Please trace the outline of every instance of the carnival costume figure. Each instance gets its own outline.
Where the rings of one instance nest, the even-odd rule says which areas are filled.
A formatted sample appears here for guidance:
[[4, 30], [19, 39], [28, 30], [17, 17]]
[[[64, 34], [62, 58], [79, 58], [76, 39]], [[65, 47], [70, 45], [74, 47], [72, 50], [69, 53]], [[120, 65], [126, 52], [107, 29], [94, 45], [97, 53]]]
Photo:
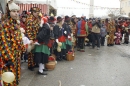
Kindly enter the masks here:
[[114, 38], [116, 30], [115, 26], [114, 21], [110, 21], [108, 24], [107, 32], [108, 36], [107, 41], [107, 46], [113, 46], [114, 44]]
[[67, 31], [66, 40], [66, 53], [69, 53], [67, 52], [72, 51], [72, 43], [71, 41], [72, 37], [71, 39], [72, 33], [71, 28], [69, 24], [70, 22], [70, 17], [69, 16], [65, 16], [64, 25], [63, 23], [63, 28]]
[[19, 20], [19, 15], [18, 11], [20, 10], [19, 6], [14, 3], [13, 1], [9, 1], [7, 5], [7, 17], [2, 23], [0, 27], [0, 76], [1, 78], [1, 74], [5, 72], [12, 72], [15, 76], [15, 80], [11, 83], [7, 83], [3, 81], [4, 86], [18, 86], [20, 79], [21, 68], [20, 64], [20, 60], [22, 52], [24, 52], [24, 46], [22, 41], [22, 37], [20, 29], [20, 26], [18, 20], [19, 22], [18, 18]]
[[63, 20], [60, 16], [58, 17], [57, 18], [57, 23], [54, 27], [53, 29], [55, 38], [55, 47], [56, 45], [54, 52], [57, 58], [57, 60], [61, 61], [62, 60], [64, 59], [62, 58], [66, 58], [66, 41], [67, 31], [62, 27], [63, 21]]
[[47, 25], [47, 18], [46, 17], [42, 17], [41, 22], [40, 26], [41, 24], [41, 26], [39, 30], [36, 38], [38, 43], [39, 44], [35, 45], [35, 47], [33, 51], [34, 53], [34, 60], [36, 64], [39, 64], [39, 69], [38, 74], [43, 75], [47, 75], [47, 73], [43, 72], [48, 70], [46, 68], [45, 70], [45, 65], [44, 64], [48, 63], [48, 58], [50, 54], [50, 51], [48, 45], [50, 37], [50, 27], [48, 23]]
[[[28, 16], [25, 24], [26, 24], [26, 32], [25, 33], [27, 34], [25, 34], [29, 39], [30, 40], [34, 43], [31, 44], [35, 43], [37, 34], [40, 26], [40, 21], [41, 21], [39, 17], [39, 15], [40, 9], [37, 7], [32, 7], [30, 11], [31, 11], [31, 14]], [[34, 70], [34, 66], [36, 65], [34, 61], [34, 54], [31, 52], [29, 52], [28, 57], [28, 69], [32, 71]]]
[[86, 28], [87, 30], [86, 25], [87, 24], [84, 17], [83, 18], [82, 16], [80, 21], [78, 21], [77, 26], [77, 32], [76, 30], [78, 41], [78, 46], [77, 44], [78, 48], [77, 50], [83, 52], [85, 52], [85, 48], [84, 44], [85, 42], [85, 38], [87, 35], [88, 34]]
[[121, 41], [122, 35], [120, 30], [117, 30], [119, 31], [115, 33], [116, 38], [115, 39], [115, 43], [116, 45], [120, 45], [121, 43]]

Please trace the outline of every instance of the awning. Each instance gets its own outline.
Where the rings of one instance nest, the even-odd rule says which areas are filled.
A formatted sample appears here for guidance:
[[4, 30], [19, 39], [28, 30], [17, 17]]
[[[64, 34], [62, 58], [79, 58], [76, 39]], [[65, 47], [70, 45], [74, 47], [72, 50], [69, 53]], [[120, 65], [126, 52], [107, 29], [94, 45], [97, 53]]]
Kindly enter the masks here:
[[30, 3], [32, 4], [27, 4], [17, 3], [20, 7], [20, 13], [22, 13], [22, 11], [26, 10], [28, 12], [31, 8], [32, 7], [37, 7], [41, 9], [41, 13], [47, 14], [48, 13], [47, 10], [48, 12], [47, 7], [49, 7], [45, 4], [34, 4]]

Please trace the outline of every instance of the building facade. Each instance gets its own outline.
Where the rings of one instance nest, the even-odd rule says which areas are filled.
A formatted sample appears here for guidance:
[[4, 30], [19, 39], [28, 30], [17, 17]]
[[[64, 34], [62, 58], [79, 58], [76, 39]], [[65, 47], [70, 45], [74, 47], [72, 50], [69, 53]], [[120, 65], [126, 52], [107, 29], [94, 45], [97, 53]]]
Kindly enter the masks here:
[[130, 0], [120, 0], [121, 4], [120, 2], [121, 6], [121, 13], [122, 15], [126, 15], [130, 17]]
[[6, 4], [6, 0], [0, 0], [0, 11], [2, 11], [2, 13], [5, 13]]

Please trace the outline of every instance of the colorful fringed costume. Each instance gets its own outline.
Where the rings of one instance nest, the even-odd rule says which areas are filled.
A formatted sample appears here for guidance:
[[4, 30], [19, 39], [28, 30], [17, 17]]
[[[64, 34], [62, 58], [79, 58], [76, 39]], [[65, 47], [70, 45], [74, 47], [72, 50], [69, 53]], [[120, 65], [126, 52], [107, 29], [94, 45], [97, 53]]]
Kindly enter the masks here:
[[22, 51], [23, 49], [24, 51], [24, 47], [23, 45], [21, 33], [20, 28], [15, 19], [14, 21], [12, 18], [10, 18], [6, 19], [6, 20], [2, 22], [2, 26], [0, 26], [0, 52], [1, 50], [0, 55], [0, 77], [2, 73], [5, 72], [10, 71], [14, 73], [15, 77], [15, 78], [14, 82], [13, 82], [9, 84], [4, 82], [4, 86], [17, 86], [19, 82], [20, 78], [20, 59]]
[[[35, 17], [31, 14], [32, 15], [29, 15], [26, 21], [26, 35], [29, 39], [30, 40], [35, 41], [36, 39], [37, 34], [40, 26], [39, 23], [40, 25], [39, 21], [41, 21], [39, 19]], [[28, 55], [28, 68], [31, 69], [35, 66], [34, 59], [34, 55], [31, 51]]]

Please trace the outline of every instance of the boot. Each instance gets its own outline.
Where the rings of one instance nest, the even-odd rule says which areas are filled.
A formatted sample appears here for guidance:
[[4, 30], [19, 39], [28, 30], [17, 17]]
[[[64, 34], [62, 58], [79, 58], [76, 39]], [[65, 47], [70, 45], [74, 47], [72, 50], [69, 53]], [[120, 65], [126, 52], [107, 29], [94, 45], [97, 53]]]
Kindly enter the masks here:
[[33, 67], [29, 67], [27, 68], [31, 71], [34, 71], [34, 68]]
[[56, 60], [58, 61], [62, 61], [63, 60], [59, 57], [58, 56]]
[[63, 61], [64, 60], [67, 60], [66, 56], [62, 56]]
[[47, 75], [47, 73], [43, 72], [42, 73], [38, 71], [38, 74], [41, 75]]

